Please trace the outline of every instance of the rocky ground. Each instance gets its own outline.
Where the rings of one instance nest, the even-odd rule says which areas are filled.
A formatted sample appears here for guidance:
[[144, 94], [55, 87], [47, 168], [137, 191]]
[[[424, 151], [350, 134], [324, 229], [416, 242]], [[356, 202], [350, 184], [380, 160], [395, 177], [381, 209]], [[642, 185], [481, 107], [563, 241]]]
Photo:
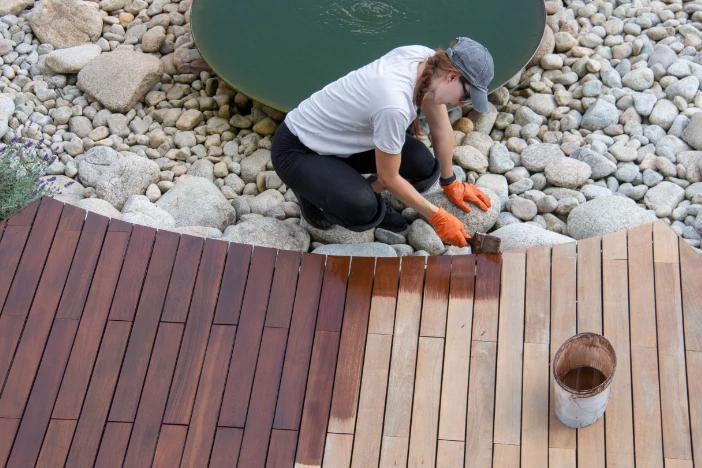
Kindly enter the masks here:
[[[193, 44], [189, 25], [191, 0], [103, 0], [99, 2], [74, 0], [1, 0], [0, 5], [0, 137], [7, 140], [15, 136], [49, 140], [58, 157], [43, 178], [64, 192], [56, 198], [108, 216], [157, 228], [232, 241], [329, 254], [391, 256], [469, 253], [469, 249], [445, 246], [427, 222], [386, 192], [386, 200], [407, 218], [411, 225], [402, 235], [378, 229], [357, 234], [338, 227], [320, 232], [301, 221], [297, 201], [273, 170], [270, 160], [271, 139], [284, 114], [237, 93], [206, 68]], [[491, 113], [479, 114], [469, 107], [450, 112], [455, 134], [454, 160], [457, 177], [482, 187], [494, 202], [487, 214], [475, 209], [468, 215], [451, 205], [436, 186], [424, 195], [461, 218], [470, 232], [489, 231], [503, 238], [504, 249], [566, 242], [625, 229], [662, 218], [695, 249], [701, 247], [702, 219], [702, 0], [682, 1], [617, 0], [571, 1], [546, 1], [547, 25], [541, 46], [526, 68], [490, 96]]]

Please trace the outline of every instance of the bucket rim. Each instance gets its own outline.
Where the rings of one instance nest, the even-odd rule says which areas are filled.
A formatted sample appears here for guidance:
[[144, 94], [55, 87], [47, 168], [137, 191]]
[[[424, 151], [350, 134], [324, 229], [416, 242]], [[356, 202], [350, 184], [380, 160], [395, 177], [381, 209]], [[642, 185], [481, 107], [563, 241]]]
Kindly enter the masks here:
[[[615, 349], [609, 340], [604, 336], [600, 334], [591, 332], [584, 332], [572, 336], [564, 341], [557, 351], [551, 363], [553, 376], [555, 383], [565, 391], [577, 396], [589, 397], [599, 394], [609, 387], [617, 370], [617, 357]], [[556, 371], [556, 364], [560, 356], [568, 343], [588, 336], [592, 336], [602, 340], [607, 347], [611, 350], [613, 358], [613, 365], [612, 370], [608, 377], [601, 384], [594, 388], [580, 391], [571, 388], [565, 385], [558, 377]]]

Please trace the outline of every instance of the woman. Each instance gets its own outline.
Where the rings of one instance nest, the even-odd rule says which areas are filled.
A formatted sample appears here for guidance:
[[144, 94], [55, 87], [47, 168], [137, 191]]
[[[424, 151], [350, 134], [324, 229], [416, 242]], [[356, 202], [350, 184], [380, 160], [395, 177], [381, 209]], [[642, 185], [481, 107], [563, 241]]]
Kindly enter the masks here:
[[[326, 229], [336, 224], [357, 232], [377, 227], [397, 232], [405, 229], [407, 224], [402, 215], [385, 204], [379, 193], [385, 189], [429, 220], [443, 242], [466, 247], [469, 236], [457, 218], [426, 200], [420, 193], [427, 190], [439, 179], [447, 198], [467, 212], [471, 211], [464, 201], [473, 202], [485, 212], [491, 205], [490, 199], [475, 186], [456, 180], [452, 167], [454, 137], [446, 106], [454, 104], [463, 105], [470, 100], [478, 112], [488, 112], [487, 91], [494, 74], [493, 60], [487, 48], [468, 38], [458, 37], [447, 51], [419, 46], [398, 47], [377, 60], [333, 82], [314, 94], [289, 113], [275, 134], [272, 144], [272, 162], [279, 177], [297, 196], [304, 219], [315, 228]], [[419, 132], [418, 108], [424, 112], [430, 129], [435, 156], [416, 137]], [[414, 137], [405, 133], [413, 121]], [[365, 178], [360, 174], [377, 174], [377, 178]]]

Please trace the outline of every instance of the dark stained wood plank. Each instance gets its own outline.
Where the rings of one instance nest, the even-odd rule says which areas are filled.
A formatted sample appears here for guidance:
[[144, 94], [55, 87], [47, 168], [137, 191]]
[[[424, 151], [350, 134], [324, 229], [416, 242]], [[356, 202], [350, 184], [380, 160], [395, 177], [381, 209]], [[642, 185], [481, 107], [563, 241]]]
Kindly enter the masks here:
[[[157, 446], [158, 432], [164, 412], [165, 404], [174, 370], [184, 326], [179, 323], [162, 323], [159, 328], [143, 390], [140, 403], [126, 456], [126, 466], [147, 466], [151, 461]], [[182, 453], [182, 443], [180, 450]]]
[[232, 427], [244, 427], [256, 365], [270, 292], [277, 250], [261, 247], [256, 247], [253, 252], [247, 288], [244, 297], [237, 335], [232, 353], [232, 360], [230, 365], [218, 425]]
[[364, 352], [369, 316], [375, 258], [363, 257], [353, 257], [347, 297], [344, 313], [342, 330], [328, 432], [353, 434], [356, 421], [358, 399], [359, 395]]
[[111, 223], [105, 238], [105, 244], [100, 256], [85, 308], [81, 318], [73, 349], [71, 353], [66, 371], [52, 416], [57, 419], [78, 419], [82, 405], [105, 326], [117, 281], [128, 242], [130, 233], [119, 230], [123, 227], [118, 223]]
[[[0, 401], [0, 417], [19, 418], [22, 413], [34, 379], [64, 286], [81, 231], [67, 230], [75, 226], [77, 211], [67, 208], [61, 218], [39, 285], [26, 322], [22, 336], [17, 345], [17, 349]], [[0, 382], [6, 379], [7, 362], [0, 357]], [[12, 340], [7, 340], [0, 351], [0, 356], [7, 356], [11, 358], [11, 354], [5, 354], [5, 346], [15, 344]]]
[[105, 424], [131, 327], [131, 323], [118, 321], [108, 321], [103, 341], [96, 362], [95, 367], [76, 429], [67, 462], [68, 466], [92, 466], [97, 455], [103, 428]]
[[61, 217], [57, 231], [62, 232], [81, 232], [86, 218], [87, 212], [84, 210], [73, 205], [68, 204], [64, 204]]
[[134, 225], [120, 276], [109, 316], [109, 320], [124, 320], [129, 321], [133, 320], [151, 254], [156, 233], [156, 229], [140, 225]]
[[686, 350], [695, 351], [702, 351], [702, 287], [702, 258], [682, 239], [680, 239], [679, 249], [680, 263], [680, 272], [682, 284], [682, 302], [685, 330], [685, 346]]
[[245, 467], [264, 466], [266, 458], [273, 421], [287, 339], [287, 328], [270, 328], [266, 327], [263, 334], [261, 349], [252, 390], [252, 396], [246, 422], [239, 458], [239, 466]]
[[162, 230], [157, 235], [152, 256], [133, 327], [109, 416], [109, 421], [133, 422], [135, 417], [140, 396], [159, 322], [161, 312], [173, 267], [180, 236], [173, 232]]
[[7, 461], [20, 420], [18, 419], [8, 419], [0, 418], [0, 465], [5, 466], [6, 461]]
[[0, 317], [0, 388], [7, 372], [12, 362], [13, 355], [24, 326], [25, 317], [14, 315], [6, 314]]
[[265, 324], [266, 327], [272, 327], [289, 328], [291, 319], [293, 303], [295, 298], [295, 294], [298, 275], [301, 259], [301, 253], [292, 251], [280, 250], [277, 257], [273, 281], [272, 290], [275, 294], [271, 294]]
[[1, 242], [4, 232], [6, 224], [6, 219], [5, 219], [1, 221], [0, 222], [0, 242]]
[[476, 285], [472, 340], [497, 342], [498, 313], [499, 303], [500, 279], [500, 256], [496, 254], [479, 254], [477, 262]]
[[86, 217], [84, 226], [81, 234], [61, 300], [56, 314], [56, 318], [63, 318], [80, 319], [91, 285], [103, 244], [108, 226], [109, 218], [89, 212]]
[[21, 422], [17, 434], [8, 462], [7, 467], [23, 468], [34, 465], [38, 457], [54, 404], [78, 325], [78, 321], [58, 319], [54, 323], [47, 344], [46, 349]]
[[76, 420], [62, 420], [52, 419], [47, 430], [46, 435], [37, 462], [36, 467], [40, 467], [51, 468], [59, 466], [64, 466], [74, 433], [77, 422]]
[[177, 364], [163, 422], [170, 424], [188, 424], [190, 419], [197, 386], [201, 370], [213, 317], [227, 248], [227, 243], [222, 241], [206, 239], [201, 264], [198, 275]]
[[326, 429], [328, 422], [333, 380], [339, 343], [339, 332], [316, 331], [309, 376], [309, 383], [306, 393], [296, 456], [296, 465], [309, 466], [321, 466], [325, 443]]
[[527, 249], [526, 254], [526, 287], [525, 310], [525, 332], [524, 343], [530, 343], [549, 344], [550, 316], [550, 294], [551, 246], [540, 246]]
[[6, 219], [7, 226], [13, 226], [11, 225], [19, 226], [21, 225], [26, 226], [30, 226], [34, 223], [35, 216], [42, 201], [50, 197], [45, 196], [36, 200], [24, 207], [22, 209]]
[[218, 427], [217, 430], [209, 466], [213, 467], [225, 467], [229, 466], [234, 467], [238, 458], [241, 444], [243, 429], [239, 428]]
[[319, 305], [319, 309], [316, 327], [316, 331], [333, 331], [338, 332], [341, 328], [344, 303], [346, 295], [347, 283], [349, 273], [350, 257], [328, 256], [325, 270], [323, 287]]
[[30, 230], [30, 226], [15, 226], [7, 225], [3, 237], [0, 241], [0, 271], [3, 271], [3, 275], [0, 275], [0, 304], [4, 304], [25, 246]]
[[220, 405], [225, 382], [226, 373], [236, 332], [236, 326], [214, 325], [212, 329], [199, 386], [181, 463], [181, 467], [196, 467], [203, 466], [209, 458], [213, 444]]
[[219, 324], [237, 325], [238, 322], [247, 279], [253, 246], [244, 244], [230, 243], [226, 261], [215, 314], [214, 323]]
[[432, 256], [427, 259], [426, 276], [422, 308], [420, 331], [420, 336], [445, 337], [448, 302], [449, 282], [451, 263], [451, 256]]
[[172, 425], [162, 424], [152, 468], [169, 468], [178, 467], [180, 463], [188, 427], [179, 425]]
[[170, 282], [161, 320], [169, 322], [186, 322], [193, 292], [203, 251], [203, 247], [205, 242], [204, 238], [187, 235], [181, 235], [179, 246], [175, 261], [176, 269], [175, 267]]
[[266, 468], [290, 468], [294, 463], [295, 454], [298, 436], [298, 431], [278, 430], [274, 429], [271, 434], [271, 438], [266, 465]]
[[313, 342], [314, 332], [324, 270], [324, 256], [304, 253], [302, 257], [301, 266], [289, 334], [294, 338], [288, 343], [279, 393], [283, 397], [278, 400], [273, 428], [280, 429], [298, 430], [301, 415]]
[[394, 324], [395, 309], [397, 297], [397, 291], [399, 279], [400, 258], [383, 257], [376, 259], [375, 281], [374, 280], [368, 329], [368, 333], [379, 334], [392, 335]]
[[121, 468], [127, 447], [128, 442], [132, 427], [132, 423], [107, 422], [95, 464], [95, 468]]

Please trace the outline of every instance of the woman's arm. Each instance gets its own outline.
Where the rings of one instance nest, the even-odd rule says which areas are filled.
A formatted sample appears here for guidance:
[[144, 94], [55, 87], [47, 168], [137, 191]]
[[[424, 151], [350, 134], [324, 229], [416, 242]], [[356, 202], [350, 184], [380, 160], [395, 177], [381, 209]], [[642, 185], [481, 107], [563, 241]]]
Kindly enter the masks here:
[[446, 105], [439, 105], [430, 97], [426, 97], [423, 102], [422, 109], [426, 117], [431, 133], [431, 139], [435, 157], [440, 161], [441, 167], [441, 178], [449, 178], [453, 173], [453, 160], [454, 138], [453, 130], [451, 126]]

